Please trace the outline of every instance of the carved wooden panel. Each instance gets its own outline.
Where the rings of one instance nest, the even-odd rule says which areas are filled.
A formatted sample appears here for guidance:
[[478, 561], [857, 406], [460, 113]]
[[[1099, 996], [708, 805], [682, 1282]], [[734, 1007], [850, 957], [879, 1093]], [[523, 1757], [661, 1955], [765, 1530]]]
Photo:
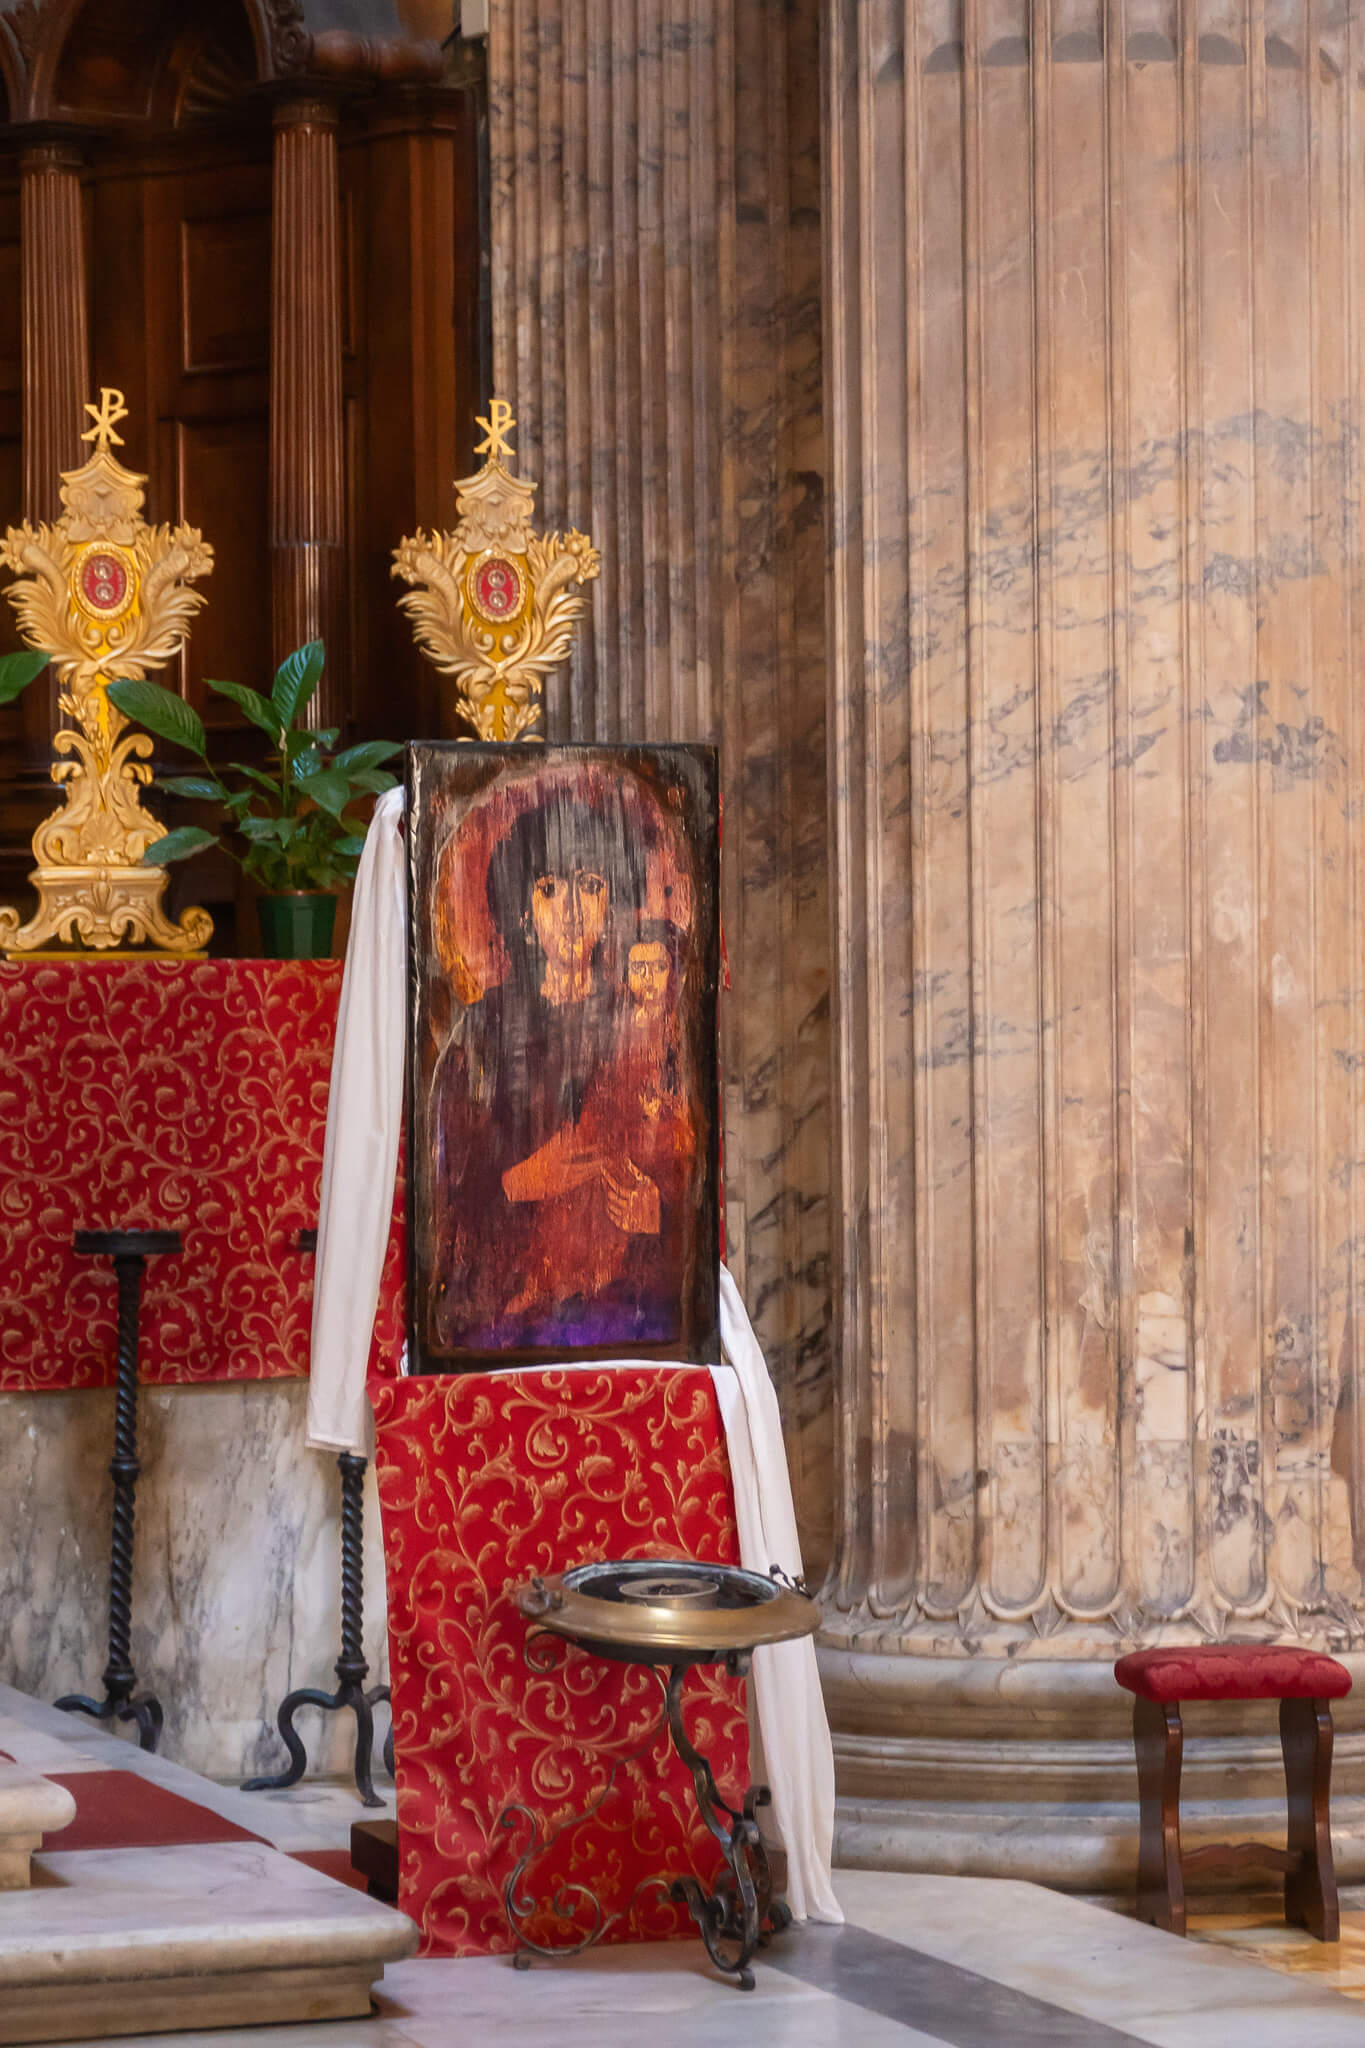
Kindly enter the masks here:
[[268, 364], [270, 323], [269, 206], [267, 202], [241, 214], [185, 217], [180, 224], [181, 367], [184, 374], [263, 368]]
[[258, 515], [268, 489], [268, 430], [264, 418], [241, 421], [179, 421], [176, 427], [178, 505], [193, 508], [183, 516], [212, 519], [215, 531], [231, 539], [216, 544], [212, 601], [196, 618], [194, 631], [193, 694], [207, 727], [226, 740], [230, 733], [254, 749], [255, 743], [227, 701], [206, 691], [200, 679], [207, 676], [247, 681], [264, 691], [273, 672], [268, 606], [261, 601], [270, 575], [267, 535]]

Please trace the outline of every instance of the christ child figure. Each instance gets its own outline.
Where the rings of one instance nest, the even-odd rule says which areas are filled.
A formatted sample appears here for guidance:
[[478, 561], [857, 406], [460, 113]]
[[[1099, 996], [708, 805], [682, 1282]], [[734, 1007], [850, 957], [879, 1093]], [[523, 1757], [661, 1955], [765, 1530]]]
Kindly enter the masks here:
[[557, 1198], [532, 1228], [514, 1311], [524, 1314], [549, 1298], [564, 1277], [554, 1249], [563, 1242], [566, 1203], [573, 1205], [579, 1288], [590, 1297], [618, 1291], [647, 1301], [667, 1269], [659, 1255], [677, 1256], [676, 1238], [695, 1154], [695, 1128], [685, 1097], [678, 1041], [675, 980], [679, 949], [677, 928], [664, 920], [639, 920], [629, 951], [612, 1050], [590, 1082], [578, 1121], [503, 1180], [508, 1199], [544, 1203], [548, 1195]]

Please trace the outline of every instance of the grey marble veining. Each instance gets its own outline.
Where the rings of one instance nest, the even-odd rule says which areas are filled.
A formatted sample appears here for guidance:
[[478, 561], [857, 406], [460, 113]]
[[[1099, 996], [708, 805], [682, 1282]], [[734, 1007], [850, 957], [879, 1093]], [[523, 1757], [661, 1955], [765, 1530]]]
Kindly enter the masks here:
[[547, 727], [554, 738], [717, 741], [724, 789], [723, 914], [733, 985], [721, 1002], [728, 1252], [778, 1385], [808, 1570], [821, 1573], [831, 1540], [832, 1130], [826, 768], [825, 559], [818, 1], [700, 0], [637, 18], [565, 0], [532, 0], [490, 13], [489, 85], [495, 385], [515, 403], [519, 469], [538, 479], [545, 522], [589, 529], [602, 549], [602, 569], [569, 671], [548, 682]]
[[[304, 1448], [304, 1382], [263, 1382], [216, 1387], [142, 1390], [134, 1594], [133, 1657], [141, 1686], [159, 1696], [166, 1714], [163, 1754], [207, 1775], [231, 1779], [283, 1769], [288, 1759], [275, 1731], [275, 1713], [284, 1694], [301, 1684], [333, 1690], [340, 1643], [339, 1482], [334, 1458]], [[0, 1500], [0, 1678], [46, 1700], [74, 1690], [99, 1697], [106, 1654], [112, 1392], [0, 1395], [0, 1437], [7, 1482]], [[382, 1544], [372, 1472], [367, 1475], [365, 1647], [374, 1684], [387, 1678]], [[314, 1771], [346, 1771], [354, 1749], [354, 1717], [304, 1710], [297, 1721]], [[72, 1715], [73, 1731], [92, 1725]]]

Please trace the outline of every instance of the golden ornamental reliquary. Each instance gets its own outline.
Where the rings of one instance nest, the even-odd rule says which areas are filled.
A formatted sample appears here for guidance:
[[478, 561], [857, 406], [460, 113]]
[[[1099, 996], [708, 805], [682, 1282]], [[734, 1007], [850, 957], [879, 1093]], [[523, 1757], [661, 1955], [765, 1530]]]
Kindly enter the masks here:
[[109, 681], [142, 676], [179, 653], [203, 596], [188, 585], [212, 569], [212, 549], [192, 526], [149, 526], [141, 516], [146, 477], [126, 470], [110, 451], [123, 442], [113, 427], [126, 413], [121, 392], [105, 387], [98, 407], [86, 405], [94, 424], [82, 438], [96, 444], [87, 464], [61, 476], [62, 516], [53, 524], [10, 526], [0, 547], [0, 563], [21, 578], [6, 590], [27, 645], [50, 653], [60, 684], [59, 707], [68, 722], [55, 734], [52, 774], [64, 801], [34, 834], [36, 913], [21, 926], [18, 911], [0, 906], [0, 950], [17, 956], [63, 942], [102, 952], [131, 943], [180, 956], [203, 948], [213, 924], [204, 908], [188, 909], [179, 924], [170, 920], [161, 904], [168, 878], [164, 869], [143, 863], [144, 850], [167, 830], [141, 807], [141, 792], [151, 779], [152, 739], [133, 728], [106, 696]]
[[456, 483], [458, 523], [450, 532], [418, 533], [395, 548], [392, 573], [414, 587], [398, 601], [412, 619], [417, 643], [439, 669], [456, 680], [456, 715], [474, 729], [470, 737], [492, 742], [542, 738], [533, 729], [542, 716], [545, 674], [569, 655], [574, 625], [588, 606], [580, 588], [600, 574], [600, 554], [583, 533], [537, 535], [530, 525], [537, 485], [512, 473], [501, 458], [513, 454], [508, 436], [516, 424], [506, 400], [493, 399], [487, 418], [478, 418], [487, 435], [475, 451], [487, 457], [477, 473]]

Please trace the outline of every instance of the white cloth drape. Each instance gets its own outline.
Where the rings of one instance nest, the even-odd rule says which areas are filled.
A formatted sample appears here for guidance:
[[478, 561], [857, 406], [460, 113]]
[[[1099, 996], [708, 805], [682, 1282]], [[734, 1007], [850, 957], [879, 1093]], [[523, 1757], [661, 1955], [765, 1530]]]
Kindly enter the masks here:
[[[366, 1370], [389, 1224], [401, 1129], [406, 1011], [407, 910], [402, 790], [393, 790], [377, 802], [356, 882], [332, 1070], [321, 1191], [307, 1427], [310, 1447], [364, 1454], [367, 1447]], [[842, 1920], [830, 1879], [834, 1802], [833, 1753], [810, 1639], [758, 1649], [754, 1657], [753, 1686], [772, 1816], [788, 1855], [787, 1901], [797, 1919]], [[722, 1267], [720, 1307], [724, 1365], [711, 1368], [727, 1443], [742, 1563], [765, 1575], [773, 1564], [794, 1578], [802, 1573], [799, 1542], [775, 1392], [735, 1282]]]

